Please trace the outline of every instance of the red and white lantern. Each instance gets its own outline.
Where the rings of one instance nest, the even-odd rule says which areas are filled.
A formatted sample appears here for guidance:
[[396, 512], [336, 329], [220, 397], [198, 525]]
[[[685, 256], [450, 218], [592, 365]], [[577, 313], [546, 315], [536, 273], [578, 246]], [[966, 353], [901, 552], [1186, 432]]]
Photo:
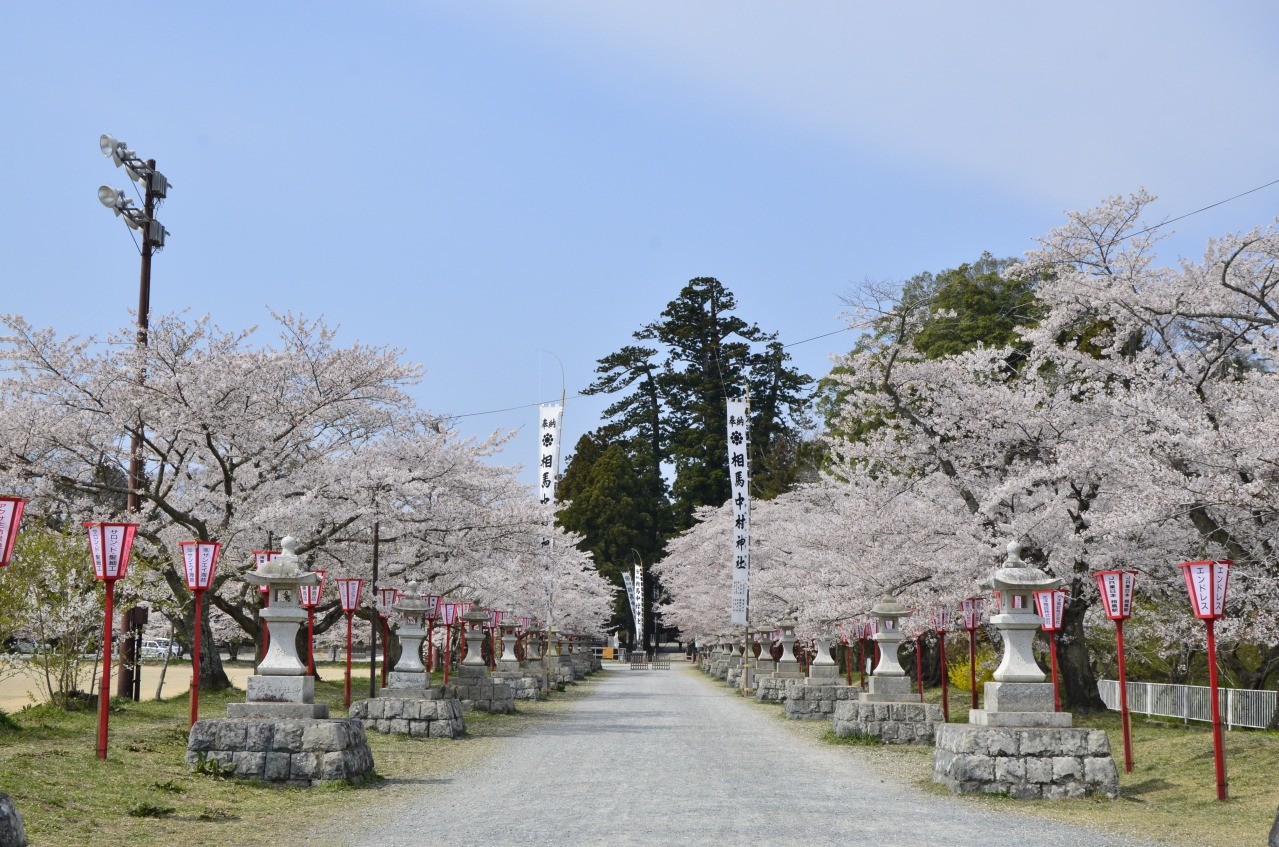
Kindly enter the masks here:
[[326, 572], [323, 568], [312, 572], [318, 575], [318, 582], [313, 585], [299, 585], [299, 604], [307, 611], [308, 625], [308, 674], [315, 675], [314, 658], [314, 613], [321, 600]]
[[86, 522], [84, 526], [88, 537], [95, 575], [97, 579], [106, 583], [103, 649], [103, 668], [99, 690], [99, 717], [96, 752], [98, 758], [105, 759], [107, 751], [109, 708], [109, 685], [112, 650], [115, 582], [126, 576], [134, 539], [138, 524], [99, 522]]
[[384, 587], [379, 589], [376, 603], [378, 612], [383, 617], [389, 617], [392, 612], [399, 593], [398, 589], [391, 587]]
[[349, 709], [351, 700], [351, 681], [353, 638], [353, 615], [360, 605], [360, 597], [363, 585], [363, 579], [356, 576], [336, 579], [341, 607], [347, 619], [347, 641], [344, 696], [344, 706]]
[[948, 694], [948, 664], [946, 656], [946, 635], [951, 630], [953, 613], [951, 608], [946, 606], [933, 609], [931, 613], [933, 629], [937, 636], [940, 656], [943, 718], [946, 723], [949, 719]]
[[1118, 681], [1124, 754], [1124, 771], [1132, 773], [1134, 765], [1131, 738], [1131, 720], [1127, 699], [1125, 653], [1123, 637], [1123, 622], [1131, 616], [1133, 596], [1137, 572], [1130, 570], [1106, 570], [1095, 573], [1106, 617], [1115, 623], [1117, 644]]
[[441, 618], [443, 623], [446, 627], [450, 627], [454, 625], [456, 621], [458, 607], [456, 603], [445, 603], [441, 605]]
[[1049, 642], [1055, 711], [1061, 712], [1057, 650], [1057, 633], [1061, 630], [1064, 613], [1065, 598], [1067, 593], [1064, 588], [1034, 590], [1033, 595], [1036, 610], [1040, 617], [1043, 630], [1047, 633]]
[[7, 566], [11, 561], [22, 516], [27, 501], [23, 498], [13, 497], [0, 497], [0, 567]]
[[198, 721], [203, 594], [211, 585], [221, 551], [221, 543], [197, 540], [178, 543], [182, 552], [187, 586], [194, 596], [194, 629], [192, 659], [193, 663], [190, 703], [190, 725]]
[[980, 626], [983, 607], [983, 597], [969, 597], [961, 601], [961, 612], [963, 620], [963, 628], [968, 632], [969, 640], [971, 709], [976, 710], [978, 706], [978, 700], [976, 670], [976, 632]]
[[1229, 560], [1202, 560], [1179, 563], [1183, 573], [1193, 614], [1205, 623], [1207, 635], [1207, 651], [1212, 721], [1214, 742], [1214, 757], [1218, 799], [1223, 802], [1228, 799], [1228, 787], [1221, 722], [1218, 679], [1217, 658], [1215, 643], [1215, 622], [1224, 616], [1230, 568], [1233, 563]]
[[1194, 616], [1201, 620], [1217, 620], [1223, 617], [1232, 560], [1204, 560], [1180, 563]]
[[426, 598], [427, 607], [425, 611], [425, 619], [430, 622], [434, 622], [440, 616], [440, 604], [442, 598], [438, 595], [427, 595]]
[[1095, 574], [1102, 600], [1104, 613], [1108, 619], [1116, 622], [1126, 620], [1131, 617], [1132, 603], [1137, 572], [1132, 570], [1105, 570]]

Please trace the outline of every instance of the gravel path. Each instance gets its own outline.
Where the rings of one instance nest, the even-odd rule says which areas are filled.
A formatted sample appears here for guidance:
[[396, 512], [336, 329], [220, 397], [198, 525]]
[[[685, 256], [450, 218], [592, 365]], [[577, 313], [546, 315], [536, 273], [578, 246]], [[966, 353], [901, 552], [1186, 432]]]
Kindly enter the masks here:
[[347, 844], [363, 847], [414, 847], [441, 842], [489, 847], [504, 845], [717, 845], [875, 845], [879, 847], [1023, 847], [1031, 843], [1051, 847], [1135, 847], [1134, 841], [923, 792], [865, 764], [875, 749], [826, 745], [791, 731], [763, 711], [686, 667], [667, 671], [610, 670], [600, 674], [593, 695], [569, 705], [562, 716], [527, 734], [503, 740], [497, 754], [445, 779], [417, 786], [404, 804], [378, 807], [375, 820], [362, 819]]

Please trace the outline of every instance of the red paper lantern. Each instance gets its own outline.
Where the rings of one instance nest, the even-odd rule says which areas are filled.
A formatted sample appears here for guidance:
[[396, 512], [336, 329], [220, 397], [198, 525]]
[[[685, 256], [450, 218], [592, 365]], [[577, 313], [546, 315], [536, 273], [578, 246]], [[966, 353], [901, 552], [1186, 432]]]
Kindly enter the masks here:
[[322, 594], [326, 574], [326, 570], [316, 570], [312, 572], [317, 574], [319, 578], [318, 582], [314, 585], [299, 585], [299, 603], [304, 609], [313, 610], [319, 605]]
[[1065, 589], [1040, 589], [1033, 592], [1036, 609], [1041, 619], [1041, 625], [1045, 632], [1052, 633], [1061, 631], [1066, 593]]
[[1214, 758], [1218, 799], [1224, 801], [1228, 800], [1228, 786], [1225, 762], [1218, 689], [1217, 653], [1215, 643], [1215, 622], [1224, 616], [1225, 605], [1231, 560], [1202, 560], [1181, 563], [1193, 614], [1197, 618], [1205, 622], [1206, 629], [1211, 711], [1214, 742]]
[[471, 610], [473, 607], [473, 602], [469, 601], [463, 601], [458, 604], [458, 617], [463, 617], [470, 614]]
[[424, 616], [428, 622], [433, 622], [438, 619], [440, 612], [440, 604], [442, 598], [438, 595], [426, 595], [427, 608]]
[[106, 759], [109, 717], [109, 683], [112, 654], [112, 646], [114, 607], [114, 586], [116, 581], [125, 577], [137, 528], [136, 524], [97, 522], [85, 522], [96, 579], [106, 582], [106, 593], [104, 615], [103, 666], [99, 691], [99, 715], [96, 754], [99, 759]]
[[26, 502], [24, 498], [12, 497], [0, 497], [0, 567], [6, 566], [10, 563], [14, 549], [17, 535]]
[[453, 603], [444, 603], [441, 607], [441, 615], [443, 623], [447, 627], [453, 626], [457, 617], [457, 604]]
[[1180, 563], [1194, 616], [1201, 620], [1216, 620], [1223, 617], [1230, 567], [1234, 563], [1230, 560], [1205, 560]]
[[187, 588], [193, 592], [206, 590], [210, 587], [221, 551], [221, 543], [209, 541], [185, 541], [179, 543], [183, 556]]
[[85, 522], [84, 526], [87, 532], [95, 574], [98, 580], [111, 583], [126, 576], [133, 543], [138, 525], [126, 523], [94, 522]]
[[1127, 700], [1125, 651], [1123, 637], [1123, 622], [1131, 616], [1133, 594], [1137, 572], [1132, 570], [1106, 570], [1095, 573], [1106, 617], [1116, 624], [1118, 679], [1125, 771], [1131, 773], [1134, 766], [1131, 738], [1131, 719]]
[[933, 628], [936, 633], [943, 634], [950, 631], [952, 624], [952, 610], [948, 607], [941, 607], [932, 610], [931, 615]]
[[961, 610], [963, 621], [963, 628], [971, 633], [980, 628], [980, 620], [983, 608], [983, 598], [979, 597], [969, 597], [961, 601]]
[[1103, 603], [1103, 609], [1107, 618], [1113, 621], [1122, 621], [1131, 617], [1132, 601], [1137, 571], [1131, 570], [1107, 570], [1097, 572], [1095, 575]]
[[338, 588], [340, 601], [343, 612], [349, 615], [355, 612], [359, 606], [363, 583], [363, 579], [356, 577], [337, 578], [336, 583]]
[[394, 604], [397, 598], [398, 589], [390, 587], [379, 588], [377, 603], [378, 612], [384, 617], [389, 616], [392, 612]]

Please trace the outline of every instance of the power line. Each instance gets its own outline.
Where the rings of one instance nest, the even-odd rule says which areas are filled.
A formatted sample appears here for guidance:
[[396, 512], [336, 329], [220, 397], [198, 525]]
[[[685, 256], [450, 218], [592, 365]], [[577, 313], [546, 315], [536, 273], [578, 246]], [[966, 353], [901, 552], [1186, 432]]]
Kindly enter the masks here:
[[[1112, 244], [1147, 233], [1251, 194], [1279, 184], [1279, 178], [1264, 184], [1184, 214], [1147, 227], [1114, 240]], [[481, 416], [538, 407], [542, 403], [531, 403], [504, 408], [464, 414], [441, 415], [442, 418], [457, 419]], [[783, 345], [785, 349], [851, 331], [857, 327], [845, 327]], [[588, 395], [579, 392], [569, 399], [574, 399]], [[718, 349], [716, 349], [716, 364], [719, 368]], [[720, 373], [721, 386], [724, 387], [722, 369]]]

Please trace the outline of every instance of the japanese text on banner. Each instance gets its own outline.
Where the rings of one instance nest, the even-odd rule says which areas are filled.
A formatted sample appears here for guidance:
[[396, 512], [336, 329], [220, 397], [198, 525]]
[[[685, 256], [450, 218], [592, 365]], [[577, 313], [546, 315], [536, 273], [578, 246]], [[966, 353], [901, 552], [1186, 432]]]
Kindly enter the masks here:
[[[539, 504], [550, 510], [554, 510], [556, 482], [559, 465], [563, 408], [562, 403], [540, 404], [539, 413], [539, 454], [537, 495]], [[551, 544], [549, 530], [541, 539], [542, 546], [548, 548]], [[548, 527], [551, 519], [547, 517]]]
[[747, 618], [749, 577], [750, 473], [749, 468], [748, 403], [746, 399], [727, 400], [728, 438], [728, 459], [733, 522], [732, 551], [732, 588], [731, 601], [732, 625], [745, 627]]

